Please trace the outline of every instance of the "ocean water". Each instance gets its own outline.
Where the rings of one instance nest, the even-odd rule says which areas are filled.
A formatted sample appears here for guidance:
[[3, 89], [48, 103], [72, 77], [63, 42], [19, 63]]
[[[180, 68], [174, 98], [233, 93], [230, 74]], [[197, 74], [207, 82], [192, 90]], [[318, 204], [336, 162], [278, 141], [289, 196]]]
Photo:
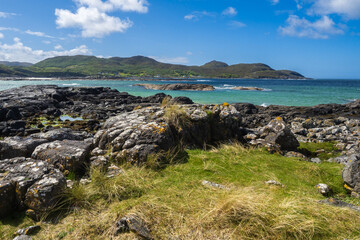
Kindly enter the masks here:
[[[334, 103], [338, 103], [343, 104], [360, 98], [360, 80], [331, 79], [293, 80], [270, 80], [248, 79], [198, 79], [175, 81], [150, 81], [120, 80], [62, 80], [40, 79], [31, 79], [33, 80], [10, 81], [0, 80], [0, 91], [7, 89], [14, 88], [26, 85], [57, 85], [61, 87], [92, 87], [96, 86], [109, 87], [123, 92], [127, 92], [133, 95], [145, 97], [161, 92], [168, 94], [174, 97], [179, 96], [187, 96], [197, 103], [210, 104], [245, 102], [266, 106], [271, 105], [304, 106], [311, 106], [319, 104]], [[217, 89], [214, 91], [207, 92], [193, 91], [170, 91], [148, 90], [138, 86], [132, 86], [140, 83], [152, 83], [156, 84], [173, 83], [199, 83], [212, 85]], [[236, 86], [265, 88], [265, 91], [246, 91], [232, 90], [231, 88]]]

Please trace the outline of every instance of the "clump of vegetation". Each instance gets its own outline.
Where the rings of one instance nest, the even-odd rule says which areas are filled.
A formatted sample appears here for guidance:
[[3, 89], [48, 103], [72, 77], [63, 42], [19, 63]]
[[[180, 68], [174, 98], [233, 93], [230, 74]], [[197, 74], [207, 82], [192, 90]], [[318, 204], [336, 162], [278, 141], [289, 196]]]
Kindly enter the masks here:
[[163, 102], [162, 100], [162, 105], [164, 109], [165, 113], [164, 114], [164, 118], [169, 124], [181, 129], [183, 129], [192, 125], [190, 118], [186, 111], [185, 107], [174, 104], [171, 103], [169, 98], [164, 98]]
[[[360, 239], [360, 215], [352, 210], [320, 204], [318, 201], [325, 198], [313, 187], [319, 183], [327, 183], [333, 190], [333, 197], [359, 205], [360, 200], [348, 197], [341, 178], [342, 165], [327, 162], [318, 164], [303, 161], [299, 161], [276, 154], [270, 154], [264, 149], [246, 148], [238, 144], [220, 146], [210, 150], [188, 150], [188, 163], [169, 165], [164, 169], [154, 170], [150, 168], [123, 165], [124, 174], [111, 179], [107, 178], [104, 173], [97, 169], [91, 171], [91, 184], [78, 186], [67, 196], [75, 210], [65, 216], [56, 224], [43, 222], [41, 231], [35, 235], [33, 239], [137, 239], [135, 233], [125, 233], [115, 237], [113, 233], [116, 220], [130, 213], [139, 216], [151, 230], [154, 239], [302, 239]], [[0, 223], [0, 235], [7, 239], [13, 237], [8, 233], [31, 223], [23, 217], [17, 223], [10, 225], [7, 221]], [[227, 189], [220, 189], [202, 185], [203, 180], [209, 181], [224, 185]], [[280, 181], [286, 187], [270, 186], [263, 183], [269, 180]]]

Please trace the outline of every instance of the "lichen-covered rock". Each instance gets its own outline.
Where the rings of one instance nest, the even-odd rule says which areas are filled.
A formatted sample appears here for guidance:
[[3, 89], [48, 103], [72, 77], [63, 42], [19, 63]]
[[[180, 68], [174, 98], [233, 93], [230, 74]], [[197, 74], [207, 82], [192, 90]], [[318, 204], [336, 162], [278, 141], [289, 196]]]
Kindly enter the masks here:
[[131, 231], [140, 236], [141, 238], [146, 239], [153, 239], [148, 228], [138, 216], [131, 214], [119, 219], [116, 223], [116, 229], [114, 234], [116, 235], [127, 232]]
[[46, 143], [39, 146], [35, 149], [32, 155], [32, 158], [39, 160], [47, 161], [51, 163], [62, 171], [82, 172], [88, 163], [89, 159], [89, 155], [91, 150], [92, 144], [88, 142], [84, 141], [65, 140], [61, 141], [55, 141], [50, 143]]
[[101, 149], [110, 149], [117, 154], [117, 160], [125, 159], [131, 163], [138, 164], [145, 162], [149, 156], [157, 158], [157, 153], [163, 153], [178, 147], [181, 144], [202, 147], [206, 144], [211, 144], [216, 142], [234, 139], [241, 140], [242, 136], [240, 129], [241, 123], [241, 117], [239, 113], [233, 106], [229, 105], [225, 106], [205, 107], [196, 105], [190, 106], [180, 106], [160, 108], [161, 107], [152, 107], [140, 109], [127, 113], [121, 114], [106, 121], [102, 130], [95, 134], [94, 145]]
[[290, 129], [286, 124], [282, 118], [278, 117], [270, 122], [269, 124], [262, 129], [262, 136], [265, 140], [267, 142], [277, 144], [280, 146], [281, 150], [293, 151], [297, 149], [300, 145], [298, 141]]
[[32, 185], [27, 191], [24, 202], [26, 206], [38, 213], [43, 213], [53, 208], [60, 200], [61, 194], [66, 187], [66, 180], [63, 175], [63, 174], [56, 170], [55, 170], [45, 175], [39, 180]]
[[28, 137], [24, 138], [16, 136], [18, 137], [7, 137], [3, 140], [0, 141], [0, 159], [5, 159], [19, 157], [30, 157], [35, 148], [40, 145], [44, 143], [49, 142], [45, 139], [38, 139], [30, 137]]
[[360, 193], [360, 157], [356, 155], [352, 155], [347, 163], [344, 168], [342, 173], [342, 177], [345, 184], [345, 187], [350, 190]]
[[40, 161], [28, 158], [21, 157], [19, 158], [0, 160], [0, 212], [2, 216], [6, 216], [16, 209], [22, 209], [26, 208], [33, 209], [36, 214], [47, 210], [54, 206], [55, 206], [57, 197], [62, 193], [66, 185], [66, 180], [62, 173], [52, 165], [44, 161]]
[[48, 131], [44, 133], [36, 133], [31, 135], [32, 138], [41, 139], [45, 139], [49, 141], [50, 142], [58, 140], [58, 141], [65, 140], [75, 140], [80, 141], [92, 137], [92, 135], [86, 132], [82, 131], [74, 131], [68, 128], [62, 128], [58, 129], [55, 129]]

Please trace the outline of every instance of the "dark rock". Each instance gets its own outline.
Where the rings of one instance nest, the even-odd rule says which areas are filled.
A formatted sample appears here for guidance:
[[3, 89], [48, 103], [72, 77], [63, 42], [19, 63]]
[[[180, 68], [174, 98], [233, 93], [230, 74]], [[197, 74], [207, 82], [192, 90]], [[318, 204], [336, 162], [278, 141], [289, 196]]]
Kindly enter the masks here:
[[347, 203], [343, 201], [339, 200], [335, 198], [329, 198], [327, 199], [318, 201], [321, 203], [334, 206], [337, 207], [348, 208], [357, 212], [360, 212], [360, 207], [352, 204]]
[[294, 135], [286, 124], [282, 118], [275, 118], [277, 119], [271, 121], [262, 131], [262, 137], [264, 137], [265, 141], [274, 144], [278, 144], [282, 150], [292, 151], [297, 150], [297, 149], [300, 145], [298, 141]]
[[30, 157], [35, 148], [40, 145], [44, 143], [49, 142], [45, 139], [37, 139], [30, 137], [23, 138], [21, 137], [8, 137], [3, 140], [0, 140], [0, 159], [10, 158], [21, 157]]
[[190, 98], [186, 97], [183, 97], [179, 96], [181, 97], [176, 97], [171, 99], [170, 102], [170, 104], [177, 104], [181, 105], [186, 104], [194, 104], [194, 103]]
[[[15, 207], [15, 185], [13, 182], [9, 181], [0, 181], [0, 218], [4, 217], [10, 214]], [[1, 171], [0, 173], [1, 175]]]
[[127, 215], [116, 222], [116, 226], [115, 235], [131, 231], [135, 233], [141, 237], [145, 239], [153, 239], [148, 228], [143, 222], [140, 218], [134, 215]]
[[[38, 161], [28, 158], [21, 157], [19, 158], [7, 159], [0, 161], [0, 172], [1, 176], [0, 185], [6, 187], [1, 189], [7, 191], [0, 194], [0, 213], [10, 214], [17, 209], [30, 208], [37, 214], [43, 213], [56, 205], [58, 197], [63, 191], [66, 185], [65, 177], [61, 174], [59, 170], [54, 168], [51, 164], [43, 161]], [[9, 202], [9, 199], [14, 201]]]
[[87, 138], [91, 138], [93, 136], [92, 135], [86, 132], [82, 131], [74, 131], [68, 128], [62, 128], [58, 129], [55, 129], [48, 131], [44, 133], [39, 133], [31, 135], [32, 138], [42, 139], [46, 139], [49, 141], [54, 141], [59, 140], [57, 141], [66, 140], [76, 140], [81, 141]]
[[50, 143], [46, 143], [39, 146], [35, 149], [32, 155], [33, 158], [39, 160], [47, 161], [53, 164], [62, 171], [68, 171], [78, 173], [82, 173], [87, 165], [89, 161], [89, 157], [92, 145], [91, 143], [84, 141], [64, 140], [62, 141], [55, 141]]
[[63, 175], [59, 172], [54, 171], [49, 173], [45, 175], [28, 189], [26, 195], [24, 202], [25, 205], [32, 209], [36, 212], [40, 213], [44, 213], [50, 210], [59, 203], [61, 195], [66, 187], [66, 180]]

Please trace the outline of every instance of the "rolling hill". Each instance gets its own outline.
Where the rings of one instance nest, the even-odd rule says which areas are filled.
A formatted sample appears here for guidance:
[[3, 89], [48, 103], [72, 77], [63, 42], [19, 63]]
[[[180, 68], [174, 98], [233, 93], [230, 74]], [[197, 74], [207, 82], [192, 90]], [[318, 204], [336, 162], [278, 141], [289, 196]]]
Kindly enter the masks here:
[[[63, 56], [46, 59], [40, 62], [30, 66], [21, 66], [17, 65], [4, 67], [9, 71], [9, 76], [13, 76], [19, 74], [19, 76], [65, 77], [83, 77], [87, 76], [98, 77], [166, 77], [178, 78], [199, 77], [226, 78], [259, 78], [282, 79], [301, 79], [306, 77], [296, 72], [287, 70], [275, 70], [267, 65], [261, 63], [249, 64], [241, 64], [229, 65], [223, 62], [216, 61], [212, 61], [201, 66], [190, 66], [162, 63], [148, 57], [141, 56], [137, 56], [126, 58], [115, 57], [111, 58], [100, 58], [93, 56], [85, 56], [80, 55], [76, 56]], [[7, 75], [5, 69], [2, 75], [0, 71], [1, 76]]]

